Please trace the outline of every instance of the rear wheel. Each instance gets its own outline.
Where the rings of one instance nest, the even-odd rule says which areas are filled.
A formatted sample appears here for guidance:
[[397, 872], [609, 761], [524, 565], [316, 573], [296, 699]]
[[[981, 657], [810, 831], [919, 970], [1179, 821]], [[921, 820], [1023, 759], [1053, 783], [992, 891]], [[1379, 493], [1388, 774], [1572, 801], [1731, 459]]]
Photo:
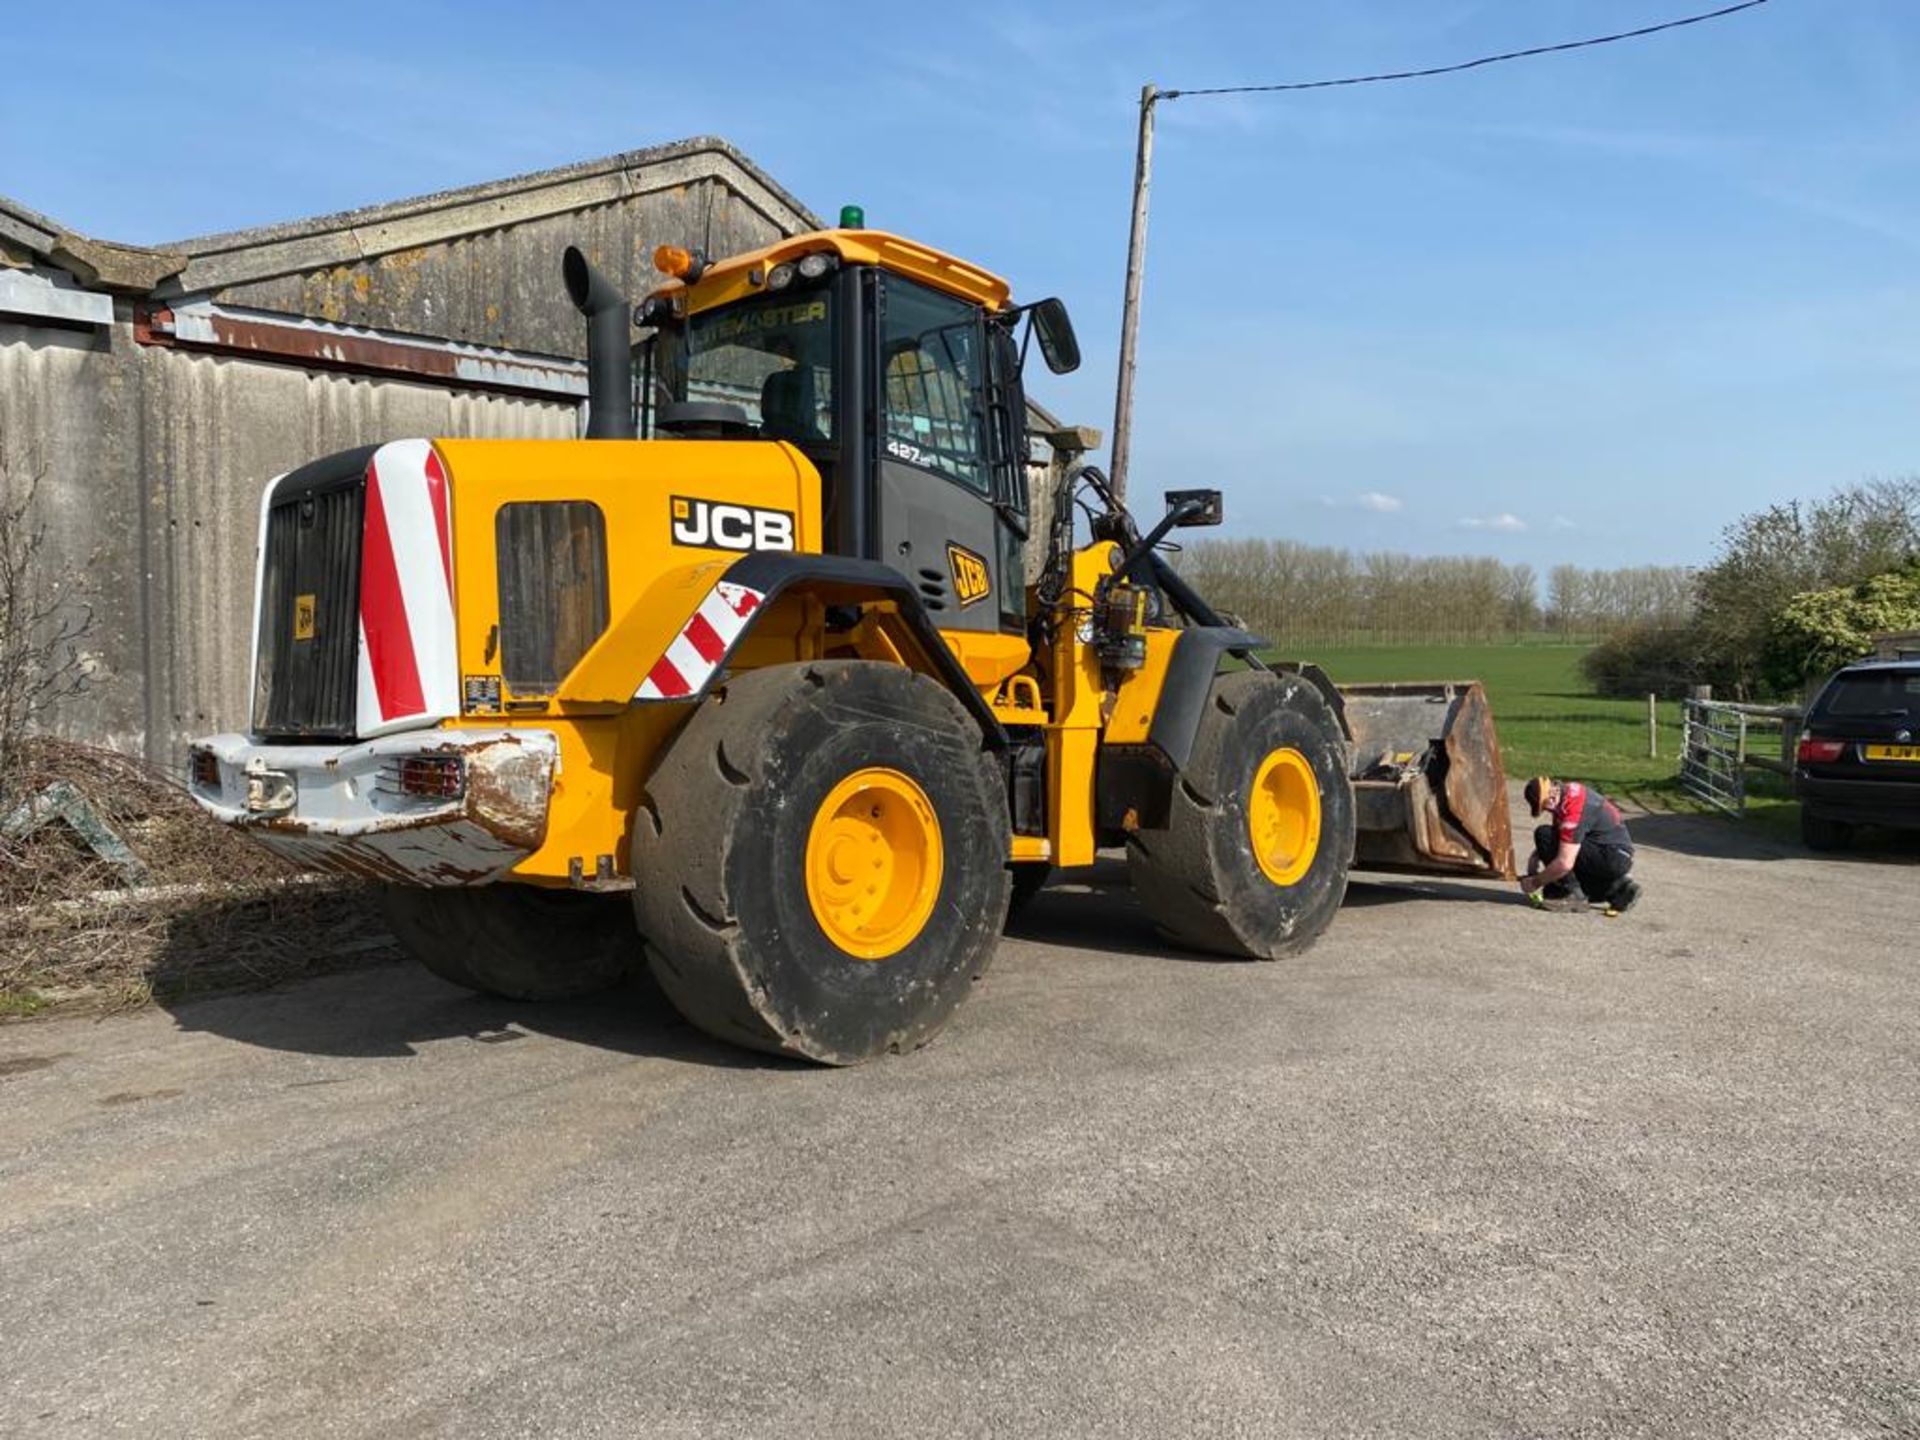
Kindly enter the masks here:
[[469, 989], [519, 1000], [556, 999], [588, 994], [620, 982], [641, 956], [630, 912], [622, 898], [500, 882], [476, 888], [433, 888], [387, 885], [383, 891], [383, 907], [388, 924], [407, 951], [438, 977]]
[[1803, 805], [1801, 811], [1801, 831], [1804, 844], [1809, 848], [1818, 851], [1836, 851], [1846, 848], [1853, 840], [1854, 828], [1852, 824], [1813, 814]]
[[1330, 923], [1343, 900], [1354, 841], [1354, 809], [1342, 732], [1322, 693], [1297, 675], [1249, 670], [1216, 677], [1188, 764], [1175, 782], [1166, 827], [1141, 829], [1128, 836], [1129, 866], [1135, 889], [1160, 929], [1184, 944], [1219, 953], [1274, 959], [1304, 951]]
[[774, 666], [732, 678], [697, 710], [662, 756], [634, 819], [631, 849], [635, 908], [654, 978], [689, 1020], [720, 1039], [831, 1064], [850, 1064], [922, 1044], [942, 1026], [991, 961], [1008, 906], [1008, 815], [1001, 769], [982, 748], [979, 726], [944, 688], [899, 666], [853, 661]]

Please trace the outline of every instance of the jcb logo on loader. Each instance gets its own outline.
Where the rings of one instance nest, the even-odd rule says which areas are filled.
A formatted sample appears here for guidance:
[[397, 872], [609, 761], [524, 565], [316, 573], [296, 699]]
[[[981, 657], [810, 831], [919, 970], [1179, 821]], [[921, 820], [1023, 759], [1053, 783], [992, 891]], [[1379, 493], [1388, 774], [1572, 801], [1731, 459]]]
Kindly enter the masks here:
[[947, 550], [956, 595], [963, 608], [986, 597], [990, 590], [990, 578], [987, 564], [983, 557], [956, 544], [948, 543]]
[[703, 499], [675, 496], [671, 500], [671, 531], [674, 544], [742, 551], [780, 550], [789, 552], [795, 548], [795, 521], [792, 512], [708, 501]]

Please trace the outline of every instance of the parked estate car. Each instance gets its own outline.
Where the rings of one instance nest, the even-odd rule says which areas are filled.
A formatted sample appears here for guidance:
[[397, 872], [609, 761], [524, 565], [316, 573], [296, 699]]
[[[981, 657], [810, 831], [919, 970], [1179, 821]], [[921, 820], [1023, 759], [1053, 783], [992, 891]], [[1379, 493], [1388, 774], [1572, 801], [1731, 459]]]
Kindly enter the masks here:
[[1920, 661], [1864, 661], [1839, 670], [1827, 683], [1807, 712], [1796, 756], [1792, 785], [1801, 805], [1803, 839], [1810, 848], [1827, 851], [1845, 846], [1859, 823], [1920, 828]]

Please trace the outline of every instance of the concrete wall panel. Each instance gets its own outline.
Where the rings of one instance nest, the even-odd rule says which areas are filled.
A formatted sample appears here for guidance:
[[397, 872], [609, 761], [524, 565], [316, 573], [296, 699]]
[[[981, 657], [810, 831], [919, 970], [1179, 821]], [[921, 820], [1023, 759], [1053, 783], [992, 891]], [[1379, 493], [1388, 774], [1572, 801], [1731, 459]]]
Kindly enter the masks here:
[[71, 602], [90, 605], [94, 624], [85, 642], [91, 673], [90, 692], [54, 716], [54, 729], [137, 752], [143, 743], [145, 633], [149, 627], [143, 581], [144, 506], [134, 434], [139, 410], [137, 379], [129, 385], [127, 348], [131, 334], [118, 327], [82, 331], [0, 323], [0, 468], [9, 505], [33, 487], [30, 525], [44, 532], [44, 544], [32, 577], [36, 586], [63, 586]]

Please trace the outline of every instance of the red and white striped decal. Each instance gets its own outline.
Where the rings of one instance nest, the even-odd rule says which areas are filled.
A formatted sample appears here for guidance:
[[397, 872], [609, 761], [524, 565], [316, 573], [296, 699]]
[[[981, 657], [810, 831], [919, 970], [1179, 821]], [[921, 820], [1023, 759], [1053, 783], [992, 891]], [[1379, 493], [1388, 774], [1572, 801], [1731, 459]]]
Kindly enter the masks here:
[[459, 683], [452, 587], [448, 482], [438, 455], [427, 440], [404, 440], [380, 446], [368, 466], [361, 556], [359, 678], [356, 708], [356, 733], [366, 738], [455, 716], [459, 710]]
[[715, 585], [634, 693], [636, 701], [682, 700], [702, 691], [722, 663], [751, 616], [765, 598], [764, 593], [723, 580]]

